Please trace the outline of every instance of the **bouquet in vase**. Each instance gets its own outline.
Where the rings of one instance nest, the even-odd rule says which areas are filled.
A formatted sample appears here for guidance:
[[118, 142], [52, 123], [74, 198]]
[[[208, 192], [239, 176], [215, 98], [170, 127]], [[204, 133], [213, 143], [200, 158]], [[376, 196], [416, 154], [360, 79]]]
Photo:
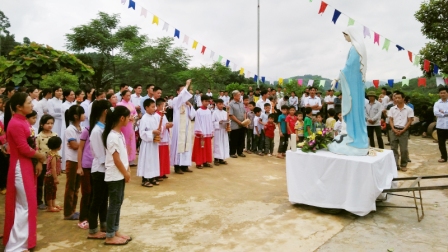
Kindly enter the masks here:
[[332, 129], [325, 128], [327, 129], [320, 130], [307, 137], [303, 142], [299, 143], [298, 143], [297, 147], [302, 149], [301, 150], [304, 152], [309, 153], [307, 152], [311, 152], [315, 153], [318, 150], [323, 149], [327, 149], [327, 145], [333, 141], [333, 134]]

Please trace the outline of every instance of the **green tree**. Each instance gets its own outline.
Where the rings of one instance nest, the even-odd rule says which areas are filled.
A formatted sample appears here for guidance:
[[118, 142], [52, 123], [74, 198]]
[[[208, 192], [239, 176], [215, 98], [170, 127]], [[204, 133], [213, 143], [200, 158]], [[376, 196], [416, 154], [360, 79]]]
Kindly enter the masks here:
[[10, 24], [9, 19], [1, 10], [0, 12], [0, 57], [2, 54], [2, 40], [5, 38], [2, 38], [2, 33], [4, 33], [7, 35], [9, 35], [9, 31], [6, 29], [10, 28]]
[[[430, 40], [419, 52], [424, 58], [438, 65], [441, 72], [448, 73], [448, 31], [448, 2], [445, 0], [430, 0], [422, 3], [419, 10], [415, 14], [415, 18], [423, 25], [421, 29], [422, 33]], [[432, 64], [429, 72], [422, 71], [427, 77], [431, 77], [433, 74], [433, 66]], [[421, 63], [423, 71], [423, 59]]]
[[31, 42], [29, 38], [28, 37], [24, 37], [23, 39], [23, 43], [29, 45]]
[[46, 88], [50, 87], [59, 86], [66, 88], [68, 88], [74, 90], [79, 89], [79, 84], [78, 77], [63, 70], [62, 70], [48, 75], [45, 79], [41, 81], [39, 87], [42, 88]]
[[[98, 12], [98, 18], [92, 20], [87, 24], [72, 28], [73, 33], [66, 35], [67, 40], [66, 49], [79, 53], [91, 48], [103, 56], [100, 58], [96, 58], [91, 60], [99, 63], [92, 65], [98, 74], [94, 80], [93, 86], [97, 88], [104, 87], [105, 83], [103, 83], [103, 76], [111, 72], [113, 80], [116, 75], [115, 61], [114, 58], [116, 54], [120, 52], [124, 46], [128, 43], [133, 46], [137, 47], [145, 43], [147, 39], [145, 35], [139, 35], [139, 28], [136, 26], [127, 26], [123, 27], [119, 26], [120, 20], [120, 16], [117, 14], [110, 15], [103, 12]], [[87, 57], [91, 55], [87, 54], [84, 56]]]
[[15, 46], [19, 45], [21, 44], [16, 41], [15, 40], [15, 35], [13, 34], [8, 34], [4, 35], [0, 35], [0, 56], [6, 56], [13, 50]]
[[32, 84], [35, 85], [39, 85], [42, 80], [49, 74], [63, 70], [76, 76], [81, 81], [88, 79], [95, 73], [92, 68], [84, 63], [73, 55], [63, 51], [58, 51], [47, 45], [47, 46], [32, 42], [30, 45], [25, 45], [16, 46], [13, 51], [11, 51], [6, 59], [0, 60], [0, 83], [13, 83], [16, 85], [27, 86]]

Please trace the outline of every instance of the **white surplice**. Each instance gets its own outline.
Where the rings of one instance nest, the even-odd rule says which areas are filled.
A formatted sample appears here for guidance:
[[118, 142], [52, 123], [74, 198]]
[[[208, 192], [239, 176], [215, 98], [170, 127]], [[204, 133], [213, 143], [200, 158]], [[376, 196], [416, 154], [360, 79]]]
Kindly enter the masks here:
[[194, 133], [197, 134], [201, 135], [204, 137], [212, 137], [214, 133], [214, 126], [212, 120], [212, 113], [208, 108], [204, 109], [201, 107], [197, 109], [196, 114], [194, 128]]
[[89, 106], [91, 103], [91, 101], [87, 99], [81, 103], [80, 106], [83, 107], [83, 108], [85, 112], [85, 119], [82, 123], [81, 121], [81, 126], [85, 127], [89, 127], [90, 126], [89, 122], [90, 114]]
[[215, 110], [212, 116], [212, 120], [214, 125], [214, 145], [213, 154], [214, 158], [219, 159], [225, 160], [225, 159], [229, 158], [229, 144], [228, 133], [226, 129], [227, 125], [227, 123], [219, 123], [223, 121], [224, 121], [228, 122], [228, 119], [227, 112], [223, 110]]
[[[172, 103], [173, 109], [173, 129], [171, 142], [170, 155], [170, 162], [172, 166], [190, 166], [192, 162], [191, 160], [192, 156], [192, 124], [191, 120], [195, 119], [195, 110], [186, 104], [186, 103], [192, 96], [185, 87], [179, 94], [178, 96], [174, 98]], [[181, 122], [184, 122], [181, 128]]]
[[143, 115], [140, 121], [139, 132], [141, 140], [138, 162], [137, 176], [148, 178], [152, 178], [160, 176], [160, 172], [159, 151], [158, 143], [154, 142], [154, 138], [153, 131], [158, 129], [160, 121], [160, 116], [156, 113], [152, 115], [147, 114]]

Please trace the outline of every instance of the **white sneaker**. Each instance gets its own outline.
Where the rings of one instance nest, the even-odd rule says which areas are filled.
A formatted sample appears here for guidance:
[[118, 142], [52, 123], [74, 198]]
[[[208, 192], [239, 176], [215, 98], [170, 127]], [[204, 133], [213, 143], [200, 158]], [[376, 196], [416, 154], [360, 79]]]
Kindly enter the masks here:
[[273, 155], [269, 154], [266, 156], [270, 157]]

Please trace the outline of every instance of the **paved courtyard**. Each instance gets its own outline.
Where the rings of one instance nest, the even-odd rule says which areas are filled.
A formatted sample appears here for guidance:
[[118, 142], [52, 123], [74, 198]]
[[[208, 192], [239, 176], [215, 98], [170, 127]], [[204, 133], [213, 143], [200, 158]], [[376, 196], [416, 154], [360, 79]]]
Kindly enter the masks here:
[[[40, 211], [38, 218], [38, 245], [35, 251], [215, 251], [448, 251], [448, 215], [448, 191], [427, 191], [423, 193], [424, 199], [425, 217], [421, 223], [417, 221], [415, 210], [409, 209], [380, 208], [364, 217], [359, 217], [347, 212], [336, 215], [327, 214], [314, 207], [302, 205], [292, 205], [288, 200], [286, 184], [285, 161], [277, 158], [248, 155], [248, 157], [229, 160], [229, 165], [200, 170], [193, 168], [194, 173], [181, 175], [173, 174], [158, 187], [146, 188], [140, 186], [140, 179], [135, 176], [136, 168], [132, 169], [133, 176], [131, 182], [127, 184], [121, 219], [121, 230], [132, 236], [133, 240], [127, 246], [117, 247], [104, 246], [102, 241], [86, 240], [87, 231], [78, 228], [75, 221], [62, 221], [62, 213], [49, 213]], [[439, 155], [437, 145], [430, 140], [412, 136], [410, 143], [411, 162], [407, 173], [398, 172], [400, 176], [439, 174], [448, 174], [447, 164], [438, 164]], [[62, 175], [57, 197], [57, 201], [62, 204], [65, 179]], [[393, 197], [391, 203], [412, 205], [413, 201], [409, 199]], [[0, 211], [0, 226], [3, 227], [4, 207]], [[443, 184], [444, 181], [432, 181], [428, 184]], [[5, 204], [3, 195], [0, 199], [0, 205]]]

